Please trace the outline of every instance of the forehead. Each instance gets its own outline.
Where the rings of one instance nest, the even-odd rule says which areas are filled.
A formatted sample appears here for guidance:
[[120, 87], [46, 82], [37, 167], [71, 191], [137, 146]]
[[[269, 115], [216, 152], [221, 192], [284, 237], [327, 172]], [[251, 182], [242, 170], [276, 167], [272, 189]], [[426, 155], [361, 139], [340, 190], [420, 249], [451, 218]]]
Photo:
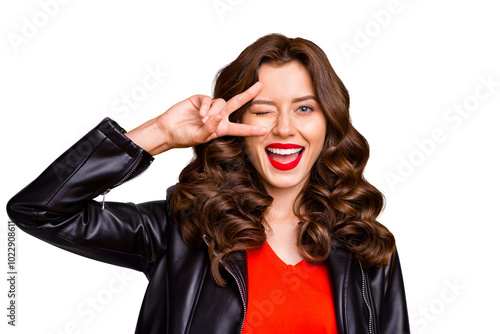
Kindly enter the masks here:
[[289, 100], [306, 95], [315, 95], [312, 80], [307, 70], [302, 64], [297, 61], [293, 61], [282, 65], [278, 65], [271, 63], [262, 64], [259, 70], [259, 81], [261, 81], [263, 85], [261, 92], [257, 95], [255, 99], [264, 98], [275, 100]]

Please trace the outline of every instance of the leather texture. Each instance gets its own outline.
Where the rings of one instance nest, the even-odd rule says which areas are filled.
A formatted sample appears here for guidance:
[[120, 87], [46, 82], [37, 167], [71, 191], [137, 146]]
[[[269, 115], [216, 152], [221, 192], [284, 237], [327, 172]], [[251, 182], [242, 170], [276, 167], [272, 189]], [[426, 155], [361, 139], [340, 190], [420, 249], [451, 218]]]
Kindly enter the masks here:
[[[225, 287], [216, 286], [210, 275], [210, 264], [207, 245], [202, 241], [199, 247], [189, 249], [183, 241], [176, 220], [169, 207], [169, 198], [176, 186], [167, 189], [167, 199], [139, 204], [105, 202], [105, 206], [92, 199], [143, 172], [153, 160], [152, 156], [124, 136], [124, 130], [113, 120], [106, 118], [44, 170], [42, 174], [12, 198], [7, 205], [8, 215], [16, 225], [27, 233], [68, 251], [93, 259], [141, 271], [147, 276], [149, 282], [138, 319], [136, 333], [238, 333], [241, 329], [247, 302], [246, 279], [246, 259], [244, 254], [238, 254], [227, 261], [223, 275], [227, 283]], [[370, 271], [363, 268], [351, 253], [345, 250], [341, 244], [336, 244], [326, 261], [331, 279], [338, 330], [340, 334], [379, 333], [410, 333], [402, 275], [397, 251], [393, 255], [388, 266], [377, 271]]]

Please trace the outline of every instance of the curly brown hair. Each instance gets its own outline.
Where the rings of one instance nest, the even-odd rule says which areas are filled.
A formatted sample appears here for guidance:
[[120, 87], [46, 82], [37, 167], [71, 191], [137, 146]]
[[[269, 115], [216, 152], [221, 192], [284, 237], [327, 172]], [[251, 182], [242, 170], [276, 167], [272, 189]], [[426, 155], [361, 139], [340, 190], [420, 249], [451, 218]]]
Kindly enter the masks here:
[[[369, 146], [366, 140], [352, 125], [349, 114], [349, 93], [333, 69], [324, 52], [314, 42], [301, 38], [289, 38], [280, 34], [271, 34], [260, 38], [248, 47], [231, 63], [220, 70], [216, 76], [213, 97], [227, 100], [247, 89], [258, 80], [259, 68], [264, 62], [280, 65], [296, 60], [309, 71], [318, 102], [327, 119], [327, 132], [322, 152], [312, 168], [309, 179], [294, 203], [294, 212], [301, 220], [297, 244], [305, 258], [316, 263], [326, 259], [336, 240], [354, 254], [366, 268], [378, 268], [386, 264], [395, 247], [395, 240], [390, 231], [376, 220], [384, 205], [384, 195], [362, 177], [369, 155]], [[194, 147], [194, 158], [181, 172], [178, 185], [172, 196], [172, 207], [180, 226], [181, 234], [188, 245], [198, 245], [205, 235], [208, 244], [212, 275], [217, 284], [224, 285], [219, 266], [231, 255], [262, 246], [266, 239], [264, 213], [273, 200], [264, 187], [256, 170], [248, 159], [244, 149], [244, 137], [225, 136]], [[249, 103], [230, 115], [230, 121], [238, 122]]]

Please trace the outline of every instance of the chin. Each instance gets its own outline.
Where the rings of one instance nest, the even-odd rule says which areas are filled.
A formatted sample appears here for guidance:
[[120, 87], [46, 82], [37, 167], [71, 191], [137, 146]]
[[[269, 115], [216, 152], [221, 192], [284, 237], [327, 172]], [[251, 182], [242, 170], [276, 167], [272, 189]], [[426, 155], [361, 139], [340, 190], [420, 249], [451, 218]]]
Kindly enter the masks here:
[[306, 178], [298, 175], [285, 175], [270, 175], [263, 178], [262, 177], [264, 185], [279, 189], [290, 189], [298, 187], [302, 187], [306, 182]]

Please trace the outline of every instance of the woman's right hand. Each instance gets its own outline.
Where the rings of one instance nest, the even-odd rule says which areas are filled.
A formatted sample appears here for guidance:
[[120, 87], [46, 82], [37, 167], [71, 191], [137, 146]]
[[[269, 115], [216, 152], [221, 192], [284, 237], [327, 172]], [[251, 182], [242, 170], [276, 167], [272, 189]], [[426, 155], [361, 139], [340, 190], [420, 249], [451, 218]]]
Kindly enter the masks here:
[[258, 82], [245, 91], [235, 96], [226, 102], [222, 99], [214, 99], [205, 95], [195, 95], [174, 105], [161, 115], [126, 133], [129, 138], [152, 155], [156, 155], [172, 148], [188, 147], [200, 144], [222, 136], [255, 136], [267, 134], [268, 128], [230, 122], [228, 118], [230, 114], [254, 98], [262, 88], [262, 84]]

